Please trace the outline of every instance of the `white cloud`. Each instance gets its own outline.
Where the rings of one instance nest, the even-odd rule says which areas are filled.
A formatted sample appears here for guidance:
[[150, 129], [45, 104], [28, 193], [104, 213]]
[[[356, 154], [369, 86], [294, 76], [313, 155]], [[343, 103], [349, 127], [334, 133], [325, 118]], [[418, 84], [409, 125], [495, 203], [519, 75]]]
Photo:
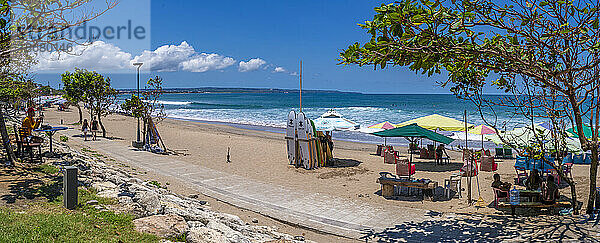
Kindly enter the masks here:
[[297, 72], [293, 72], [291, 73], [289, 74], [293, 76], [298, 76], [298, 73]]
[[181, 70], [193, 72], [204, 72], [212, 70], [218, 70], [226, 68], [234, 64], [235, 62], [234, 58], [227, 57], [217, 54], [197, 53], [187, 42], [183, 41], [180, 45], [165, 45], [160, 47], [153, 51], [145, 51], [140, 55], [135, 57], [130, 63], [141, 62], [145, 63], [142, 67], [152, 71], [176, 71]]
[[246, 62], [242, 61], [240, 61], [239, 66], [239, 70], [240, 72], [244, 72], [253, 71], [258, 69], [267, 62], [259, 58], [253, 58]]
[[273, 72], [278, 73], [284, 73], [288, 71], [284, 68], [282, 67], [276, 67]]
[[210, 54], [202, 53], [195, 56], [191, 59], [181, 63], [181, 69], [185, 71], [196, 72], [205, 72], [211, 70], [218, 70], [226, 68], [234, 64], [235, 60], [229, 57], [225, 57], [217, 54]]
[[120, 48], [108, 43], [101, 41], [96, 41], [87, 45], [79, 45], [74, 47], [72, 52], [68, 53], [62, 52], [43, 52], [38, 54], [37, 57], [38, 62], [33, 68], [34, 71], [62, 71], [76, 67], [88, 69], [101, 70], [120, 70], [129, 68], [131, 58], [131, 54], [124, 52]]

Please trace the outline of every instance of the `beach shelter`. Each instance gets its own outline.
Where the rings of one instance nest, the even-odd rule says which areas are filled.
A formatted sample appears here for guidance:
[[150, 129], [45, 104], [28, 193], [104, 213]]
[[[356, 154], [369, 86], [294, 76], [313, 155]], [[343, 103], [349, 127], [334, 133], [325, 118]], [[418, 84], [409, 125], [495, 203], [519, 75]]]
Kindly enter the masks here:
[[547, 141], [551, 140], [551, 134], [549, 130], [538, 124], [533, 126], [528, 126], [517, 128], [511, 131], [502, 132], [488, 136], [488, 140], [489, 140], [497, 144], [504, 144], [500, 138], [500, 135], [506, 141], [519, 147], [527, 147], [537, 142], [537, 137], [543, 141]]
[[495, 134], [496, 134], [496, 131], [492, 128], [489, 127], [482, 124], [480, 125], [468, 130], [468, 133], [474, 134], [481, 135], [481, 141], [482, 149], [484, 149], [484, 135]]
[[[397, 127], [400, 127], [412, 124], [416, 124], [421, 127], [431, 130], [454, 131], [465, 131], [465, 123], [461, 121], [451, 118], [443, 116], [436, 114], [432, 114], [434, 115], [430, 115], [418, 118], [397, 124]], [[467, 124], [467, 127], [471, 127], [473, 125]]]
[[355, 122], [354, 122], [342, 117], [343, 116], [332, 109], [322, 115], [318, 118], [314, 120], [314, 124], [317, 131], [336, 131], [351, 130], [356, 130], [361, 126]]
[[[445, 144], [450, 143], [455, 140], [445, 136], [419, 126], [416, 124], [407, 125], [400, 127], [396, 128], [373, 133], [374, 135], [382, 137], [394, 137], [415, 138], [425, 138], [433, 141], [438, 142]], [[410, 156], [411, 161], [412, 163], [412, 152]]]
[[[583, 132], [585, 137], [587, 138], [591, 138], [592, 134], [592, 130], [589, 126], [585, 125], [583, 125]], [[578, 138], [578, 132], [577, 127], [573, 127], [568, 129], [567, 128], [567, 133], [568, 132], [574, 136], [572, 137]]]

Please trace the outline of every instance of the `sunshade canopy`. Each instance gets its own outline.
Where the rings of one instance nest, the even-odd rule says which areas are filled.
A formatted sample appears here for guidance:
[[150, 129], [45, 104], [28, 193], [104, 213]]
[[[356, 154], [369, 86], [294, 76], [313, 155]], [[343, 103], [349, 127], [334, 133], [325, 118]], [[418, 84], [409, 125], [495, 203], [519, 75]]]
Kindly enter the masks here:
[[333, 110], [329, 110], [329, 111], [325, 113], [320, 117], [314, 120], [315, 129], [319, 131], [350, 130], [354, 130], [360, 127], [357, 123], [344, 118], [338, 113]]
[[[585, 125], [583, 125], [583, 132], [585, 137], [587, 138], [591, 138], [592, 136], [592, 131], [590, 127]], [[579, 137], [577, 127], [573, 127], [566, 130], [570, 133], [574, 136], [573, 137], [577, 138]]]
[[396, 127], [395, 125], [387, 121], [383, 122], [369, 126], [368, 128], [372, 128], [383, 129], [387, 130], [388, 129], [392, 129]]
[[433, 141], [448, 144], [455, 140], [440, 134], [434, 132], [419, 126], [416, 124], [407, 125], [400, 127], [396, 128], [373, 133], [374, 135], [382, 137], [412, 137], [425, 138]]
[[[398, 124], [397, 127], [400, 127], [412, 124], [416, 124], [421, 127], [432, 130], [457, 131], [465, 131], [465, 123], [455, 119], [443, 116], [436, 114], [431, 115], [411, 120]], [[467, 124], [467, 127], [471, 127], [473, 125]]]
[[468, 133], [474, 134], [485, 135], [490, 134], [494, 134], [496, 133], [494, 129], [489, 127], [482, 124], [483, 125], [480, 125], [468, 130]]

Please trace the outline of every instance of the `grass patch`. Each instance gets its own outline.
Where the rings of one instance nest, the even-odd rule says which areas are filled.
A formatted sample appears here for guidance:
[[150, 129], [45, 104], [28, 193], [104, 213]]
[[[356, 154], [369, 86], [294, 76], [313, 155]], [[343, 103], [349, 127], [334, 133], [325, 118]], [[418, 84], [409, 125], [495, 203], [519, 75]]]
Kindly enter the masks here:
[[69, 138], [68, 137], [63, 135], [64, 136], [60, 136], [60, 141], [63, 142], [67, 142]]
[[101, 212], [92, 207], [84, 204], [89, 200], [98, 200], [100, 204], [115, 204], [116, 200], [98, 197], [93, 190], [79, 189], [79, 207], [74, 210], [66, 210], [61, 206], [62, 196], [51, 202], [45, 202], [33, 204], [22, 211], [17, 211], [5, 208], [0, 208], [0, 242], [158, 242], [159, 238], [155, 236], [136, 232], [132, 223], [133, 217], [127, 214], [116, 214], [112, 212]]
[[83, 152], [96, 153], [96, 151], [89, 149], [84, 147], [84, 148], [81, 149]]
[[150, 181], [149, 184], [156, 186], [158, 188], [162, 188], [161, 183], [157, 181], [153, 180], [154, 181]]
[[56, 167], [52, 165], [47, 164], [43, 164], [39, 166], [34, 168], [33, 169], [34, 172], [38, 172], [46, 174], [54, 174], [59, 172], [59, 169]]

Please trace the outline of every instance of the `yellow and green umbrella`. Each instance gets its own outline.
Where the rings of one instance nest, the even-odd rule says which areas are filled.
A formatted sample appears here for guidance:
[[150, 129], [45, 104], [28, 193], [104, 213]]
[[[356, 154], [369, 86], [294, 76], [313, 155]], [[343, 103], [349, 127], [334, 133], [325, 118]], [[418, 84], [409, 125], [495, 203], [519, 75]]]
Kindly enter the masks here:
[[[436, 114], [418, 118], [401, 123], [396, 126], [400, 127], [412, 124], [416, 124], [421, 127], [431, 130], [454, 131], [465, 131], [465, 123], [461, 121], [451, 118], [443, 116]], [[473, 126], [467, 123], [467, 127], [471, 127]]]

